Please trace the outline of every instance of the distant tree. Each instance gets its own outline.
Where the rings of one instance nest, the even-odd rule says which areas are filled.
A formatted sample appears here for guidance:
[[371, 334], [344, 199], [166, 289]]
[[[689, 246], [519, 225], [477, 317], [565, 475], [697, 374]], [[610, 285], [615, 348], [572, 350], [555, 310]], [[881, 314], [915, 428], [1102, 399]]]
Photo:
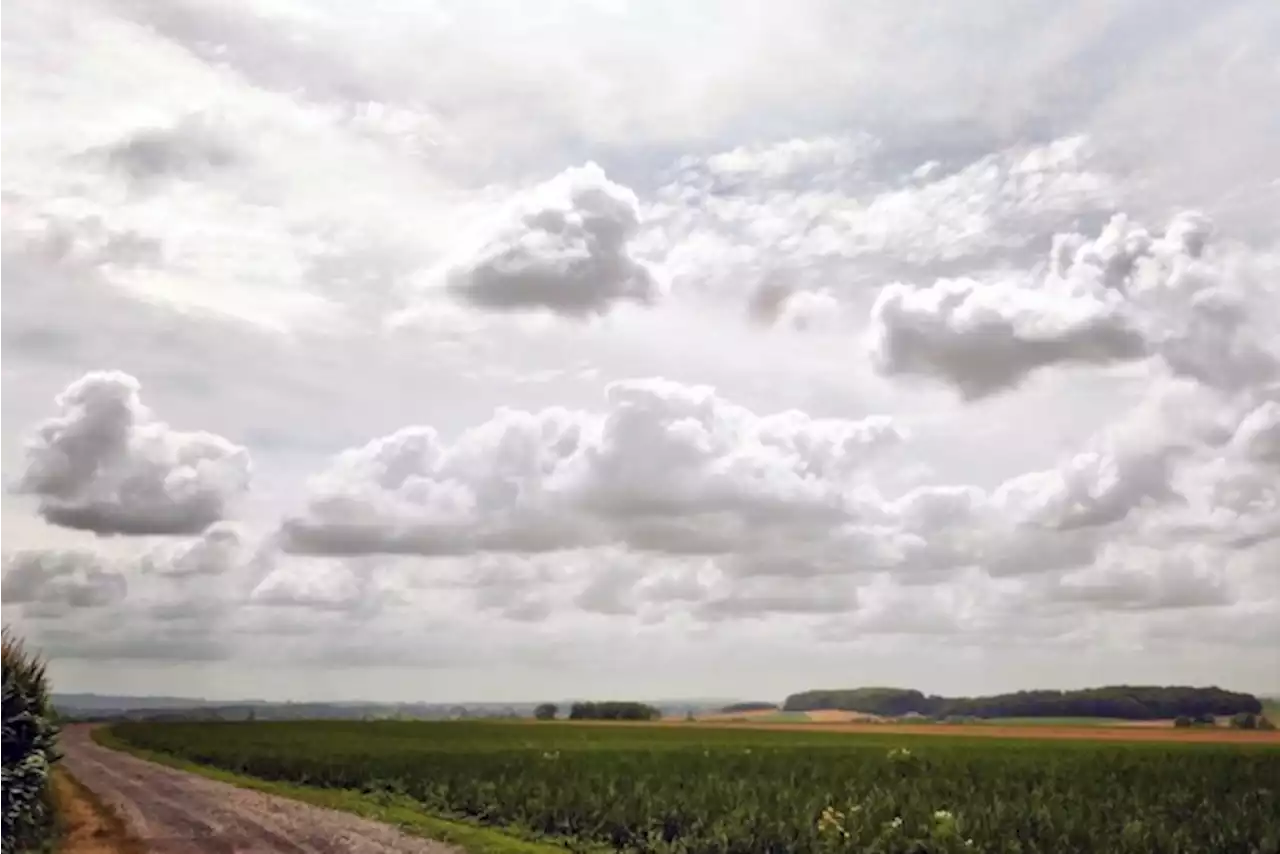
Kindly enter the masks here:
[[550, 703], [542, 703], [537, 706], [534, 711], [534, 717], [538, 720], [554, 720], [558, 713], [558, 708], [556, 704]]
[[1195, 722], [1200, 724], [1212, 726], [1216, 725], [1217, 721], [1216, 716], [1210, 712], [1205, 712], [1195, 718]]
[[1190, 728], [1193, 724], [1193, 720], [1189, 716], [1181, 715], [1174, 719], [1174, 726], [1178, 728]]
[[759, 701], [749, 701], [747, 702], [739, 702], [727, 705], [721, 708], [719, 712], [730, 714], [748, 712], [777, 711], [779, 707], [775, 703]]
[[977, 697], [942, 697], [913, 690], [877, 687], [842, 690], [807, 691], [789, 696], [782, 705], [785, 711], [806, 711], [832, 709], [894, 717], [915, 713], [929, 717], [1104, 717], [1134, 720], [1158, 720], [1187, 716], [1194, 720], [1243, 713], [1258, 715], [1262, 709], [1260, 700], [1253, 695], [1227, 691], [1216, 687], [1198, 688], [1179, 686], [1128, 686], [1122, 685], [1071, 691], [1041, 690]]
[[1256, 721], [1257, 725], [1257, 729], [1261, 730], [1272, 731], [1276, 730], [1277, 726], [1270, 718], [1263, 716], [1259, 716]]
[[661, 717], [661, 710], [643, 703], [617, 701], [589, 702], [575, 702], [571, 707], [568, 716], [570, 720], [619, 720], [642, 721], [653, 720]]
[[1257, 729], [1258, 723], [1257, 715], [1243, 712], [1232, 716], [1230, 720], [1230, 724], [1232, 728], [1244, 730], [1250, 730]]

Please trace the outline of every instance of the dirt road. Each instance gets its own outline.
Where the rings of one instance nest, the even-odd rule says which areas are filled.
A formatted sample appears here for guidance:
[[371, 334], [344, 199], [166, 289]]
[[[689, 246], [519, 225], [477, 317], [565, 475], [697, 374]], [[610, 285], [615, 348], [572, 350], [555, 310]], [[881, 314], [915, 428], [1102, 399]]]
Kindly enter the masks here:
[[148, 762], [98, 745], [89, 738], [89, 727], [73, 726], [65, 728], [60, 740], [65, 765], [72, 775], [122, 816], [150, 854], [374, 854], [459, 854], [453, 846], [405, 835], [394, 828], [354, 816], [240, 788]]

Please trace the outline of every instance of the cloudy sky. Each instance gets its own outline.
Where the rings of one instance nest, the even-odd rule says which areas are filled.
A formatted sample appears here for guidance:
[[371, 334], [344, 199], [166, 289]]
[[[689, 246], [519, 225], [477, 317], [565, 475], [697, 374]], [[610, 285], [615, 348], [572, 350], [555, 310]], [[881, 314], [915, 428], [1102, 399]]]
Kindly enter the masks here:
[[803, 688], [883, 683], [960, 693], [1120, 682], [1180, 682], [1280, 692], [1280, 113], [1280, 7], [1269, 0], [984, 0], [920, 5], [874, 0], [579, 2], [260, 0], [5, 0], [3, 12], [3, 616], [50, 656], [59, 689], [233, 697], [509, 700], [570, 696], [775, 698]]

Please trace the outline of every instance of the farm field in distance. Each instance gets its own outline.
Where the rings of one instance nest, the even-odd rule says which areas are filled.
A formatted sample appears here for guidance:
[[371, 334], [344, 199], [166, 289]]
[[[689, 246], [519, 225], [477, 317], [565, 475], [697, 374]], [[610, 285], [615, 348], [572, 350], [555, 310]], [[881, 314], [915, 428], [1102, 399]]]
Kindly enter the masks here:
[[[903, 717], [881, 717], [874, 715], [836, 710], [822, 710], [813, 712], [776, 711], [707, 713], [695, 717], [700, 722], [721, 725], [780, 725], [793, 724], [839, 726], [849, 728], [871, 725], [893, 727], [945, 727], [947, 731], [955, 733], [957, 727], [989, 726], [1006, 727], [1025, 726], [1069, 729], [1088, 728], [1143, 728], [1172, 729], [1172, 720], [1135, 720], [1099, 717], [1006, 717], [975, 719], [958, 722], [940, 722], [932, 720], [915, 720]], [[687, 719], [679, 715], [664, 718], [664, 722], [685, 723]], [[1236, 732], [1223, 728], [1223, 732]]]
[[[880, 735], [896, 734], [917, 737], [986, 737], [1034, 740], [1073, 740], [1137, 742], [1271, 744], [1280, 746], [1280, 732], [1274, 731], [1232, 729], [1222, 725], [1177, 729], [1169, 721], [1133, 721], [1129, 720], [1028, 718], [1022, 719], [988, 719], [959, 723], [916, 722], [901, 719], [865, 720], [839, 720], [824, 718], [813, 720], [776, 719], [765, 716], [753, 717], [728, 716], [702, 720], [701, 726], [722, 728]], [[687, 722], [668, 720], [646, 726], [686, 726]], [[638, 724], [609, 723], [612, 727]]]
[[825, 725], [585, 725], [555, 722], [381, 722], [122, 723], [110, 731], [131, 745], [250, 776], [416, 801], [423, 811], [504, 829], [518, 836], [558, 842], [573, 850], [755, 854], [762, 852], [995, 852], [1013, 854], [1088, 852], [1261, 854], [1280, 851], [1280, 747], [1273, 738], [1220, 743], [970, 737], [965, 734], [917, 736], [890, 731], [831, 732]]

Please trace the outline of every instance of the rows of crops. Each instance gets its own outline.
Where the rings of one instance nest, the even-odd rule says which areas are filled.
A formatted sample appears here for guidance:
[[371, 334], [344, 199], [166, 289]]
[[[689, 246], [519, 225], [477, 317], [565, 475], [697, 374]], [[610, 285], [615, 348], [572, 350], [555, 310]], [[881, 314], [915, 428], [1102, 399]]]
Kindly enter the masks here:
[[426, 810], [508, 828], [525, 835], [555, 838], [580, 851], [601, 845], [625, 851], [678, 852], [1018, 852], [1132, 852], [1136, 854], [1277, 854], [1280, 850], [1280, 751], [1263, 746], [1171, 745], [1028, 741], [719, 729], [694, 725], [668, 728], [505, 723], [291, 722], [272, 723], [126, 724], [116, 734], [136, 745], [263, 778], [404, 795], [420, 802]]

